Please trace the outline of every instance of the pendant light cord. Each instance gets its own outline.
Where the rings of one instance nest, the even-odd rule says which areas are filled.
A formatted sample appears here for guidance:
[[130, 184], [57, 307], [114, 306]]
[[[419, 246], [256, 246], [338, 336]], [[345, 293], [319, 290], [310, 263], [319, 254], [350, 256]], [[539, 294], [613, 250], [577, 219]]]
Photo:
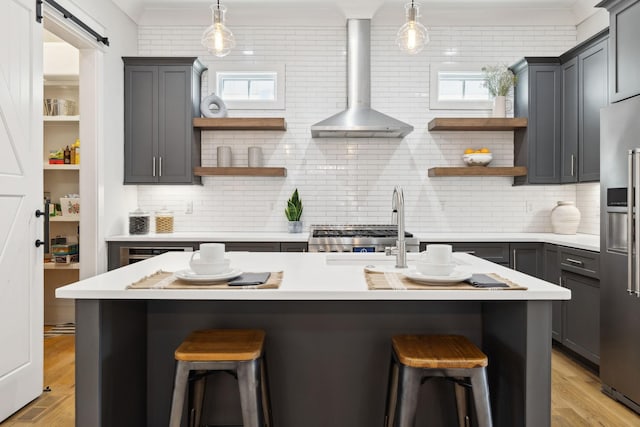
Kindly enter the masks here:
[[[220, 0], [217, 0], [217, 9], [220, 10]], [[412, 1], [413, 3], [413, 0]]]

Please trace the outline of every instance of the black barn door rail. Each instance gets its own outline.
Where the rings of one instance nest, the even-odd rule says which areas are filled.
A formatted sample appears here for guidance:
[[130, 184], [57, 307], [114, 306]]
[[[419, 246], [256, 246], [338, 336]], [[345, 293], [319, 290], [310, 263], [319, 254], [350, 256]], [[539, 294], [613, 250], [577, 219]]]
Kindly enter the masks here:
[[61, 13], [65, 19], [69, 19], [85, 31], [94, 37], [98, 42], [102, 43], [107, 46], [109, 46], [109, 41], [107, 37], [102, 36], [99, 34], [86, 24], [75, 16], [54, 0], [36, 0], [36, 21], [41, 23], [43, 18], [42, 11], [42, 4], [46, 2]]

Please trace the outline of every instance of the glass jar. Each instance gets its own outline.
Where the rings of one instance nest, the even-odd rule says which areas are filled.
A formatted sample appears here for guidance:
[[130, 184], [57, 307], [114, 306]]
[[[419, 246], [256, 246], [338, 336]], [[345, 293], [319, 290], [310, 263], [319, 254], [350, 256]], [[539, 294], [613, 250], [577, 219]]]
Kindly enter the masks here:
[[165, 208], [161, 210], [155, 212], [155, 233], [172, 233], [174, 226], [174, 218], [173, 213]]
[[139, 208], [134, 211], [129, 213], [129, 234], [136, 235], [145, 234], [149, 233], [150, 220], [150, 216], [148, 212], [144, 212]]

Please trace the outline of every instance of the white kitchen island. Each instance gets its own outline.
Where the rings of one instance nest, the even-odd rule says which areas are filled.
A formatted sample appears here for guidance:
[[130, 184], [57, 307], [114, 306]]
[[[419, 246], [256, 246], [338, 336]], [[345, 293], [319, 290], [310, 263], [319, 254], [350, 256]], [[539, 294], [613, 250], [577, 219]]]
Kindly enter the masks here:
[[[274, 424], [279, 427], [369, 427], [383, 424], [391, 335], [402, 333], [454, 333], [466, 335], [488, 354], [491, 401], [495, 426], [550, 426], [551, 301], [571, 298], [568, 290], [466, 254], [454, 254], [457, 263], [475, 273], [496, 273], [529, 289], [525, 290], [367, 290], [363, 269], [366, 264], [391, 269], [393, 259], [380, 254], [228, 253], [233, 267], [246, 271], [284, 271], [280, 289], [170, 289], [126, 290], [127, 285], [159, 270], [176, 271], [188, 267], [189, 253], [171, 252], [57, 289], [56, 297], [76, 299], [76, 426], [163, 426], [168, 422], [174, 371], [173, 351], [191, 330], [206, 328], [261, 328], [267, 332], [266, 346]], [[204, 422], [210, 424], [241, 425], [235, 381], [228, 375], [213, 376], [209, 382]], [[446, 426], [455, 425], [454, 393], [451, 384], [435, 380], [423, 385], [419, 423]]]

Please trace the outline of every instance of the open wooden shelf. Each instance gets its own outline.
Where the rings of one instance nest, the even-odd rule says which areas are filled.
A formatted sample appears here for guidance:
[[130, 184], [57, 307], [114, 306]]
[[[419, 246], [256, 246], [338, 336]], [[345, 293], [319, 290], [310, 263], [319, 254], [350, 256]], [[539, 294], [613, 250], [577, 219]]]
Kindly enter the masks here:
[[521, 117], [515, 118], [434, 118], [428, 123], [428, 131], [511, 131], [520, 128], [526, 128], [528, 123], [527, 118]]
[[45, 116], [47, 115], [43, 116], [43, 122], [78, 122], [80, 121], [80, 117], [79, 115], [67, 116], [63, 115], [53, 116]]
[[282, 131], [286, 130], [286, 123], [284, 118], [239, 118], [235, 117], [231, 118], [227, 117], [228, 118], [193, 118], [193, 127], [205, 130], [271, 130]]
[[197, 167], [193, 169], [196, 176], [251, 176], [274, 177], [286, 177], [286, 169], [279, 167]]
[[43, 169], [48, 170], [80, 170], [80, 165], [78, 164], [49, 164], [49, 163], [45, 161], [43, 165]]
[[80, 218], [78, 214], [77, 216], [58, 216], [50, 217], [49, 220], [51, 222], [79, 222]]
[[477, 166], [465, 166], [461, 167], [436, 167], [428, 169], [428, 177], [445, 177], [468, 176], [525, 176], [527, 173], [527, 168], [522, 166], [512, 167], [499, 167]]

